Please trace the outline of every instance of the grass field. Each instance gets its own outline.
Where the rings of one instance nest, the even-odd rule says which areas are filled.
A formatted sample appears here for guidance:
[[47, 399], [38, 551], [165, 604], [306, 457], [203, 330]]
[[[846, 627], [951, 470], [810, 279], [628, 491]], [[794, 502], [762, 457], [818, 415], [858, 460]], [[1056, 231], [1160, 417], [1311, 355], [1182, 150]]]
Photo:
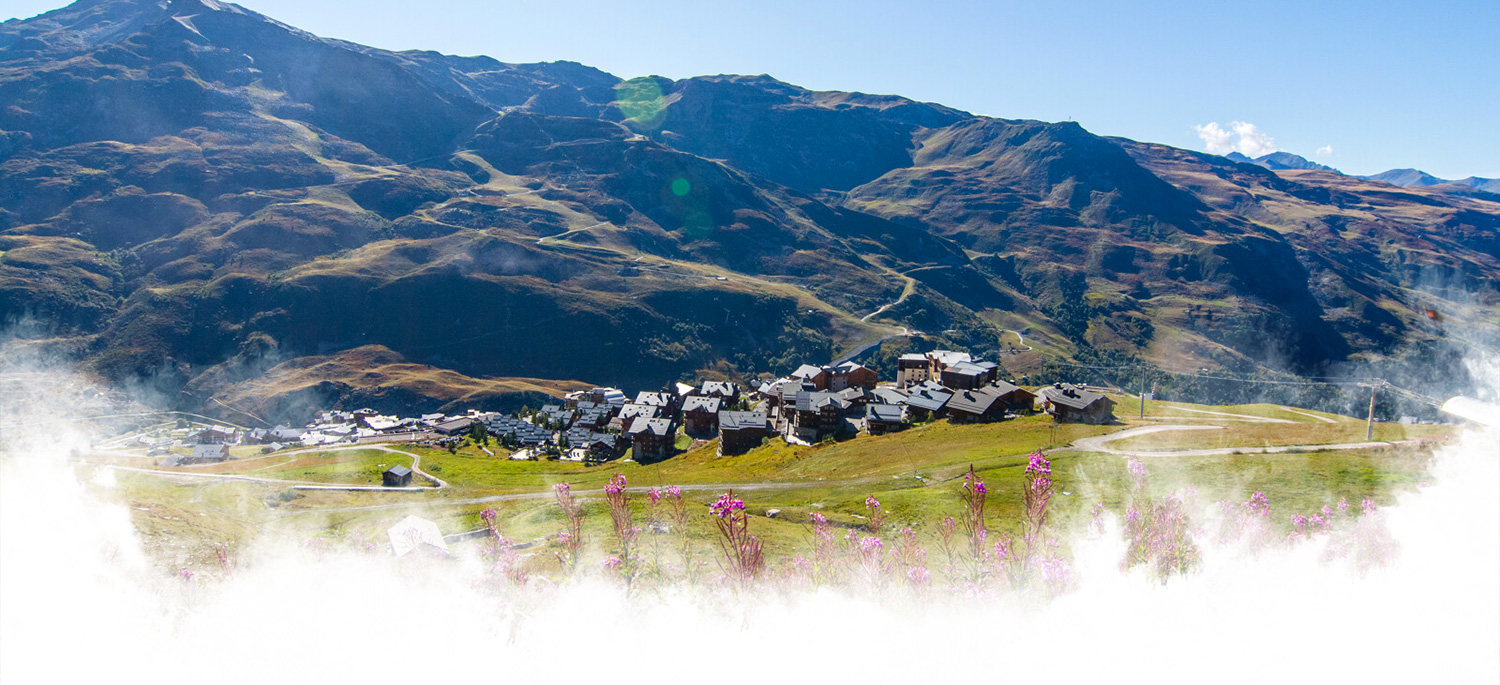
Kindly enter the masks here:
[[[206, 544], [240, 546], [259, 534], [279, 539], [384, 540], [384, 529], [411, 512], [434, 520], [447, 533], [480, 528], [480, 511], [495, 508], [500, 529], [513, 540], [544, 538], [561, 530], [561, 514], [551, 497], [551, 485], [567, 481], [584, 501], [590, 564], [609, 554], [608, 517], [598, 491], [614, 472], [625, 474], [637, 507], [637, 525], [644, 527], [646, 488], [681, 484], [693, 518], [688, 531], [699, 559], [714, 558], [715, 545], [706, 504], [732, 483], [738, 486], [771, 562], [809, 553], [809, 514], [819, 511], [838, 526], [863, 527], [864, 499], [874, 494], [888, 511], [888, 533], [910, 524], [932, 550], [940, 519], [960, 512], [959, 479], [971, 463], [989, 486], [989, 525], [1000, 534], [1016, 531], [1026, 456], [1035, 449], [1061, 448], [1074, 440], [1184, 416], [1165, 403], [1149, 403], [1146, 421], [1128, 420], [1125, 426], [1056, 425], [1041, 415], [992, 424], [958, 425], [939, 420], [898, 433], [813, 446], [792, 446], [775, 439], [742, 456], [718, 457], [714, 440], [665, 461], [644, 465], [625, 460], [598, 466], [559, 461], [514, 461], [467, 447], [455, 451], [398, 447], [422, 455], [422, 468], [453, 485], [449, 489], [419, 493], [319, 491], [292, 491], [274, 484], [168, 481], [145, 474], [121, 475], [122, 492], [147, 540], [162, 542], [186, 535], [188, 549], [165, 544], [155, 555], [163, 564], [203, 564], [216, 559]], [[1343, 497], [1354, 503], [1367, 497], [1385, 505], [1428, 478], [1426, 447], [1151, 459], [1147, 464], [1153, 488], [1164, 492], [1193, 486], [1200, 502], [1240, 501], [1259, 490], [1270, 496], [1276, 523], [1288, 526], [1290, 514], [1312, 512]], [[1326, 414], [1335, 424], [1266, 405], [1191, 408], [1287, 420], [1293, 423], [1211, 422], [1225, 430], [1164, 433], [1145, 437], [1153, 447], [1345, 442], [1363, 438], [1363, 422]], [[1122, 457], [1057, 449], [1051, 454], [1059, 493], [1054, 502], [1054, 522], [1061, 528], [1084, 526], [1096, 502], [1121, 515], [1127, 503], [1129, 482]], [[345, 448], [334, 452], [268, 456], [207, 467], [262, 477], [323, 482], [378, 484], [382, 464], [409, 463], [408, 457], [378, 450]], [[1386, 425], [1376, 438], [1393, 439], [1416, 435], [1439, 437], [1448, 427]], [[544, 572], [557, 561], [547, 547], [528, 549], [529, 563]], [[664, 536], [642, 535], [643, 544], [673, 550], [680, 539], [675, 532]]]

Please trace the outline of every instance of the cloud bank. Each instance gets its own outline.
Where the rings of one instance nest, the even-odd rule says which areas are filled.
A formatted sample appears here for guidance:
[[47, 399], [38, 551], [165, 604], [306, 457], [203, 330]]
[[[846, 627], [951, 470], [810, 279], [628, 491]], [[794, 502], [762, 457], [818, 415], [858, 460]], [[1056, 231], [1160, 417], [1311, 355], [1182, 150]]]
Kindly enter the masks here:
[[1202, 140], [1207, 151], [1214, 154], [1227, 154], [1231, 152], [1238, 152], [1252, 158], [1269, 154], [1278, 150], [1273, 139], [1253, 124], [1241, 121], [1232, 121], [1227, 129], [1215, 121], [1195, 126], [1195, 130]]

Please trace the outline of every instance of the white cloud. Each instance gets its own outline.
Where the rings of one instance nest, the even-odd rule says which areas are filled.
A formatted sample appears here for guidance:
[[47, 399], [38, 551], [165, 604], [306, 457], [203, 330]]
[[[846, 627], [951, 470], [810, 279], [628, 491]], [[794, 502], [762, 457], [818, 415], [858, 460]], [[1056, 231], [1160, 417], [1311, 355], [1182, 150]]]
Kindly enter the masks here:
[[1198, 134], [1204, 142], [1205, 149], [1212, 154], [1226, 154], [1234, 150], [1234, 146], [1231, 140], [1231, 133], [1222, 129], [1215, 121], [1207, 124], [1194, 126]]
[[1270, 136], [1260, 130], [1253, 124], [1241, 121], [1232, 121], [1227, 129], [1215, 122], [1195, 126], [1195, 129], [1202, 140], [1207, 151], [1214, 154], [1226, 154], [1233, 151], [1252, 157], [1257, 157], [1272, 153], [1278, 149]]
[[1327, 157], [1333, 155], [1333, 149], [1330, 145], [1326, 145], [1317, 149], [1315, 155], [1319, 157]]

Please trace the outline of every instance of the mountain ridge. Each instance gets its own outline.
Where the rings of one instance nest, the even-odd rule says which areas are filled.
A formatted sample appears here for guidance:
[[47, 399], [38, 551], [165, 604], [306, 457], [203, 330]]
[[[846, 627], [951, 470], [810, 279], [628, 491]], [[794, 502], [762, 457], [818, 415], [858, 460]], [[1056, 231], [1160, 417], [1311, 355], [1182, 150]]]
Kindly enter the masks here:
[[[1332, 373], [1351, 363], [1385, 363], [1431, 379], [1456, 371], [1433, 363], [1466, 327], [1489, 327], [1500, 260], [1500, 198], [1466, 187], [1399, 187], [1338, 174], [1288, 155], [1257, 164], [1088, 132], [1077, 124], [998, 119], [895, 96], [808, 90], [764, 75], [621, 79], [574, 62], [521, 65], [421, 51], [393, 52], [315, 36], [224, 2], [92, 0], [0, 28], [0, 144], [0, 316], [113, 380], [150, 384], [172, 403], [201, 408], [233, 395], [276, 364], [375, 345], [409, 362], [470, 377], [555, 378], [649, 386], [696, 375], [745, 378], [780, 373], [906, 327], [925, 336], [886, 344], [957, 346], [995, 357], [1008, 330], [1022, 330], [1034, 350], [1002, 359], [1011, 372], [1040, 371], [1048, 359], [1148, 361], [1166, 368]], [[1446, 326], [1424, 314], [1443, 310]]]

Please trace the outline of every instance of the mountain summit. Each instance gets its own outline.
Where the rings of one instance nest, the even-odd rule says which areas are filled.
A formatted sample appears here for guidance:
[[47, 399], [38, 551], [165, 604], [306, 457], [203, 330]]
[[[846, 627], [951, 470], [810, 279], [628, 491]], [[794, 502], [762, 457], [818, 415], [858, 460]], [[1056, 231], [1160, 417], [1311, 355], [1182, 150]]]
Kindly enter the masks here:
[[[231, 4], [203, 0], [88, 0], [0, 28], [0, 315], [24, 338], [79, 359], [106, 378], [151, 384], [169, 404], [225, 411], [215, 398], [265, 398], [267, 408], [330, 402], [353, 389], [346, 351], [375, 349], [407, 378], [471, 378], [440, 393], [417, 389], [361, 402], [451, 402], [454, 387], [539, 387], [533, 382], [469, 381], [521, 377], [654, 386], [688, 375], [777, 375], [870, 341], [893, 336], [872, 364], [910, 344], [962, 347], [994, 358], [1021, 334], [1027, 349], [1001, 359], [1017, 376], [1053, 359], [1252, 371], [1274, 368], [1325, 374], [1353, 361], [1379, 361], [1439, 379], [1455, 369], [1445, 351], [1453, 330], [1493, 325], [1500, 265], [1500, 202], [1486, 193], [1364, 181], [1282, 152], [1249, 162], [1091, 133], [1077, 124], [991, 118], [899, 97], [809, 90], [762, 75], [624, 79], [575, 63], [518, 64], [425, 52], [393, 52], [315, 36]], [[300, 378], [284, 388], [263, 379]]]

